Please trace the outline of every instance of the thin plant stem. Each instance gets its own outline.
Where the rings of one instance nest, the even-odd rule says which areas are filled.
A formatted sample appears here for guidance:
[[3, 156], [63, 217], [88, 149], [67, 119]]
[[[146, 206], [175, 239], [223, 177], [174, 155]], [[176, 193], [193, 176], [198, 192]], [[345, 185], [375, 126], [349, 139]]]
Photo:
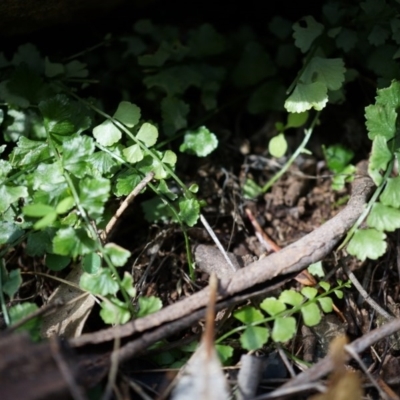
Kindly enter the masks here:
[[275, 175], [263, 186], [262, 191], [264, 193], [268, 191], [274, 184], [277, 181], [284, 175], [293, 163], [298, 156], [303, 152], [311, 136], [320, 114], [320, 112], [318, 112], [311, 123], [310, 128], [305, 130], [305, 136], [303, 140], [299, 146], [293, 154], [279, 172]]
[[4, 320], [7, 326], [11, 325], [10, 324], [10, 319], [6, 305], [4, 296], [3, 289], [2, 275], [4, 268], [4, 261], [2, 257], [0, 264], [0, 269], [1, 267], [0, 274], [0, 297], [1, 307], [3, 315]]

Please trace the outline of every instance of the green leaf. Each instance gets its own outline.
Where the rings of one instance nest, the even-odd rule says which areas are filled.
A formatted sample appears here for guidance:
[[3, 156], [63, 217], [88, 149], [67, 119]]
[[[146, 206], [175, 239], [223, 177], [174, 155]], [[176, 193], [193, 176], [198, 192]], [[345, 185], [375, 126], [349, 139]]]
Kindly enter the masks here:
[[95, 274], [99, 272], [101, 267], [102, 259], [97, 253], [93, 252], [92, 253], [86, 254], [82, 259], [82, 268], [86, 273], [91, 274]]
[[328, 282], [324, 281], [320, 281], [319, 284], [324, 291], [327, 292], [329, 291], [331, 286]]
[[289, 112], [286, 126], [284, 128], [285, 130], [291, 128], [298, 128], [304, 125], [307, 121], [309, 116], [309, 112], [303, 112], [301, 113], [290, 113]]
[[[38, 306], [36, 304], [28, 302], [24, 302], [11, 307], [8, 311], [10, 316], [11, 326], [19, 321], [24, 318], [27, 317], [34, 312], [38, 310]], [[34, 341], [38, 341], [40, 338], [40, 325], [41, 321], [39, 317], [36, 317], [31, 319], [25, 323], [20, 327], [15, 330], [19, 332], [27, 331], [31, 337]]]
[[263, 194], [263, 190], [261, 186], [257, 185], [254, 181], [250, 179], [246, 179], [242, 191], [243, 189], [243, 194], [246, 199], [254, 199]]
[[294, 290], [285, 290], [280, 294], [279, 299], [279, 301], [293, 306], [298, 306], [302, 304], [304, 299], [302, 295]]
[[234, 312], [234, 317], [240, 321], [245, 324], [251, 324], [256, 322], [261, 321], [265, 318], [263, 314], [258, 310], [255, 308], [251, 306], [245, 306]]
[[344, 169], [347, 166], [354, 156], [354, 152], [346, 147], [340, 144], [335, 144], [337, 145], [332, 145], [327, 147], [323, 146], [324, 157], [325, 157], [327, 163], [327, 167], [333, 172], [337, 174], [341, 173]]
[[104, 322], [108, 324], [125, 324], [131, 319], [131, 315], [127, 305], [115, 297], [110, 299], [107, 298], [102, 301], [100, 305], [101, 307], [100, 315]]
[[90, 166], [94, 176], [102, 176], [113, 172], [113, 168], [116, 170], [119, 163], [116, 159], [109, 154], [103, 151], [97, 151], [89, 156], [87, 160]]
[[357, 230], [350, 241], [347, 247], [347, 250], [349, 254], [356, 256], [359, 260], [363, 261], [367, 258], [375, 260], [382, 256], [385, 253], [387, 245], [385, 241], [386, 236], [385, 233], [378, 231], [374, 229], [365, 229], [363, 230]]
[[165, 180], [160, 180], [159, 184], [157, 188], [157, 189], [161, 194], [165, 195], [168, 199], [172, 201], [177, 199], [178, 197], [178, 195], [170, 190]]
[[334, 290], [335, 295], [340, 299], [344, 298], [343, 297], [343, 291], [339, 290]]
[[18, 139], [17, 145], [11, 153], [10, 158], [11, 161], [14, 166], [18, 166], [27, 165], [40, 162], [50, 157], [50, 153], [48, 144], [49, 143], [35, 140], [31, 140], [23, 136]]
[[86, 64], [82, 63], [81, 62], [77, 60], [73, 60], [65, 65], [65, 74], [67, 78], [84, 78], [88, 77], [89, 73], [89, 72], [86, 68]]
[[380, 202], [385, 205], [388, 206], [396, 208], [400, 208], [400, 176], [396, 176], [398, 177], [391, 178], [387, 178], [387, 182], [385, 187], [381, 195], [380, 196]]
[[368, 136], [372, 141], [378, 136], [384, 137], [387, 141], [388, 140], [394, 137], [396, 130], [396, 124], [397, 114], [395, 109], [386, 105], [376, 104], [374, 105], [370, 105], [365, 108], [366, 125], [368, 132]]
[[293, 113], [299, 113], [304, 112], [312, 108], [319, 111], [323, 109], [328, 101], [327, 90], [327, 86], [320, 82], [315, 82], [308, 84], [298, 83], [295, 88], [292, 94], [286, 99], [284, 106], [287, 111]]
[[273, 329], [271, 334], [272, 338], [275, 342], [285, 342], [291, 339], [295, 335], [296, 331], [296, 322], [295, 318], [291, 317], [279, 317], [275, 319]]
[[217, 148], [218, 144], [218, 141], [215, 135], [208, 130], [204, 125], [195, 131], [187, 131], [184, 137], [184, 141], [180, 148], [180, 152], [186, 152], [190, 154], [194, 154], [200, 157], [205, 157]]
[[120, 246], [114, 243], [107, 243], [104, 247], [104, 251], [110, 258], [110, 259], [114, 266], [119, 267], [124, 266], [128, 260], [131, 255], [131, 253], [127, 250]]
[[276, 68], [265, 48], [258, 43], [253, 41], [251, 41], [245, 45], [241, 57], [232, 74], [232, 78], [235, 85], [241, 88], [253, 86], [266, 78], [275, 74]]
[[[307, 16], [302, 18], [299, 22], [296, 22], [293, 26], [293, 36], [295, 40], [295, 45], [304, 53], [308, 51], [316, 38], [321, 35], [324, 29], [323, 25], [315, 21], [315, 19], [311, 16]], [[304, 28], [301, 24], [306, 25]]]
[[89, 114], [87, 108], [78, 103], [71, 101], [68, 97], [62, 94], [59, 94], [54, 97], [47, 99], [39, 103], [39, 108], [44, 118], [44, 124], [47, 132], [63, 136], [67, 136], [73, 134], [79, 134], [90, 127], [91, 119], [88, 115]]
[[354, 180], [354, 176], [356, 171], [356, 167], [353, 165], [349, 164], [338, 174], [333, 177], [332, 184], [332, 189], [338, 191], [343, 189], [345, 185], [346, 182], [350, 182]]
[[137, 314], [137, 318], [140, 318], [156, 312], [160, 310], [162, 307], [162, 303], [160, 299], [154, 296], [151, 296], [147, 297], [139, 297], [138, 301], [139, 307], [139, 311]]
[[150, 222], [154, 222], [163, 221], [165, 222], [171, 220], [174, 216], [170, 209], [165, 202], [164, 203], [160, 197], [154, 197], [153, 199], [147, 200], [142, 202], [142, 206], [144, 213], [145, 219]]
[[142, 160], [144, 156], [143, 152], [138, 144], [133, 144], [135, 145], [130, 146], [122, 150], [124, 156], [128, 162], [133, 164], [137, 163]]
[[219, 54], [223, 52], [225, 48], [225, 41], [224, 36], [218, 33], [212, 25], [208, 24], [203, 24], [198, 28], [189, 32], [189, 40], [188, 42], [190, 49], [192, 55], [198, 58], [203, 58], [214, 55]]
[[301, 82], [307, 84], [318, 82], [323, 83], [328, 89], [333, 91], [340, 89], [345, 79], [345, 75], [346, 69], [345, 69], [343, 60], [341, 58], [335, 59], [330, 59], [318, 57], [314, 57], [310, 61], [300, 78]]
[[368, 40], [372, 45], [376, 46], [380, 46], [384, 44], [389, 36], [389, 31], [381, 26], [382, 25], [375, 25], [368, 36]]
[[102, 145], [106, 147], [111, 146], [120, 141], [122, 134], [120, 130], [116, 127], [112, 121], [107, 119], [101, 124], [93, 128], [93, 135], [97, 142]]
[[27, 245], [25, 251], [30, 257], [42, 256], [47, 253], [52, 253], [52, 242], [54, 235], [54, 229], [50, 228], [39, 232], [28, 232]]
[[107, 296], [108, 294], [115, 295], [119, 289], [118, 283], [116, 281], [113, 277], [111, 271], [107, 268], [102, 268], [95, 274], [91, 274], [84, 272], [81, 277], [79, 285], [84, 290], [86, 290], [95, 295]]
[[39, 230], [46, 228], [50, 226], [55, 222], [57, 218], [57, 214], [55, 210], [54, 210], [49, 213], [36, 222], [35, 223], [33, 227], [34, 229]]
[[318, 324], [321, 320], [321, 315], [320, 311], [318, 307], [315, 303], [305, 304], [301, 309], [301, 312], [305, 325], [310, 326], [314, 326]]
[[125, 270], [124, 274], [121, 284], [122, 287], [131, 297], [135, 297], [136, 295], [136, 290], [134, 286], [133, 276], [126, 271]]
[[380, 172], [381, 170], [386, 171], [388, 163], [392, 160], [393, 156], [392, 152], [388, 148], [386, 139], [382, 135], [377, 135], [373, 140], [372, 148], [368, 170], [369, 174], [377, 186], [381, 183], [382, 179]]
[[8, 243], [11, 243], [19, 239], [24, 233], [20, 226], [12, 222], [6, 221], [0, 221], [0, 245]]
[[57, 214], [63, 214], [69, 211], [75, 206], [75, 202], [72, 196], [68, 196], [60, 201], [56, 207], [56, 210]]
[[268, 25], [269, 30], [278, 38], [282, 40], [286, 38], [288, 38], [292, 31], [292, 25], [290, 21], [281, 17], [282, 16], [274, 16], [271, 20]]
[[333, 308], [333, 302], [331, 298], [329, 297], [321, 297], [317, 299], [320, 306], [325, 313], [327, 313], [332, 312]]
[[158, 136], [158, 132], [157, 128], [153, 125], [149, 123], [145, 122], [141, 126], [136, 136], [136, 139], [140, 140], [142, 142], [148, 147], [152, 147], [157, 141]]
[[242, 348], [246, 350], [251, 351], [257, 350], [267, 343], [269, 336], [269, 332], [267, 328], [255, 326], [248, 326], [245, 330], [240, 337], [240, 341]]
[[170, 150], [166, 150], [163, 156], [162, 161], [163, 163], [168, 164], [171, 166], [173, 166], [175, 165], [177, 161], [177, 157], [175, 153], [174, 152]]
[[339, 49], [343, 49], [344, 52], [348, 52], [353, 49], [356, 45], [358, 41], [358, 39], [357, 32], [354, 31], [346, 28], [342, 28], [340, 32], [336, 38], [336, 45]]
[[373, 204], [373, 205], [370, 213], [367, 220], [368, 227], [374, 228], [379, 231], [383, 231], [392, 232], [400, 227], [400, 210], [395, 208], [390, 207], [377, 202]]
[[315, 298], [316, 297], [318, 293], [317, 289], [316, 289], [312, 287], [304, 287], [303, 289], [302, 287], [301, 293], [306, 297], [311, 300]]
[[191, 227], [195, 225], [197, 223], [200, 213], [200, 205], [198, 200], [194, 199], [184, 199], [179, 202], [179, 215], [183, 222], [187, 224], [187, 225]]
[[286, 310], [286, 305], [281, 301], [273, 297], [270, 297], [270, 298], [263, 299], [265, 300], [260, 304], [260, 308], [267, 312], [269, 315], [274, 316]]
[[321, 278], [325, 276], [325, 273], [323, 269], [322, 263], [320, 260], [319, 262], [311, 264], [310, 265], [308, 268], [308, 272], [313, 275]]
[[162, 100], [161, 105], [162, 116], [163, 124], [164, 131], [167, 136], [171, 136], [179, 130], [187, 127], [187, 117], [190, 111], [190, 107], [187, 103], [180, 99], [175, 96], [167, 96]]
[[123, 101], [119, 103], [119, 104], [116, 112], [113, 117], [128, 127], [131, 128], [138, 124], [141, 116], [141, 111], [139, 107], [134, 104], [127, 101]]
[[118, 175], [117, 180], [116, 189], [114, 192], [117, 197], [124, 196], [125, 196], [132, 192], [132, 191], [138, 184], [141, 180], [141, 177], [136, 173], [131, 171], [127, 171]]
[[36, 204], [30, 204], [26, 206], [24, 206], [22, 210], [24, 214], [25, 215], [31, 217], [42, 217], [50, 213], [55, 212], [54, 208], [45, 204], [41, 204], [40, 203]]
[[4, 213], [10, 206], [13, 203], [17, 201], [21, 198], [28, 197], [28, 191], [26, 187], [22, 186], [16, 186], [0, 185], [0, 213]]
[[233, 355], [234, 350], [232, 346], [217, 344], [216, 343], [215, 348], [216, 350], [220, 360], [223, 365], [225, 365]]
[[4, 293], [8, 295], [10, 299], [12, 299], [19, 289], [22, 283], [21, 272], [22, 271], [18, 268], [10, 271], [10, 272], [6, 278], [7, 279], [3, 279], [2, 285], [2, 289]]
[[377, 91], [376, 104], [388, 107], [390, 109], [397, 110], [400, 106], [400, 81], [393, 81], [389, 87], [381, 89]]
[[47, 254], [46, 257], [45, 264], [50, 270], [55, 271], [60, 271], [67, 267], [71, 262], [71, 258], [69, 257], [59, 255], [55, 254]]
[[97, 178], [87, 178], [82, 179], [79, 183], [79, 197], [82, 205], [88, 213], [91, 218], [95, 219], [102, 216], [104, 211], [104, 203], [108, 200], [110, 191], [110, 182], [108, 179], [99, 177]]
[[283, 156], [286, 153], [288, 146], [286, 139], [283, 133], [281, 133], [273, 137], [269, 142], [268, 149], [270, 153], [273, 157], [279, 158]]
[[80, 255], [88, 254], [96, 250], [96, 244], [93, 239], [89, 238], [85, 230], [81, 229], [76, 229], [76, 230], [71, 227], [69, 227], [62, 229], [58, 230], [53, 240], [53, 252], [56, 254], [68, 256], [75, 258]]
[[81, 178], [90, 173], [90, 166], [88, 163], [88, 159], [90, 155], [94, 152], [95, 146], [93, 139], [91, 137], [79, 135], [74, 135], [63, 141], [62, 146], [63, 149], [62, 160], [64, 168], [73, 173], [76, 177]]

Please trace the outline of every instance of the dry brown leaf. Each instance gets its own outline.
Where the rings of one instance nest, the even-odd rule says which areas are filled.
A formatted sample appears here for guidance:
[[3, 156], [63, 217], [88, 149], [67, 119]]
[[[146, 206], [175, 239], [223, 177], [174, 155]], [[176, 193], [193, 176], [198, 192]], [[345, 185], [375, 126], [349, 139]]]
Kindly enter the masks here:
[[218, 355], [214, 345], [214, 330], [215, 308], [217, 285], [217, 279], [215, 273], [210, 276], [210, 284], [211, 294], [206, 316], [206, 327], [199, 347], [184, 367], [182, 374], [179, 378], [171, 397], [174, 400], [185, 400], [189, 399], [204, 400], [220, 400], [229, 399], [230, 397], [226, 381]]
[[[80, 336], [85, 323], [94, 305], [95, 301], [94, 296], [84, 292], [68, 284], [62, 283], [53, 293], [50, 298], [48, 303], [61, 302], [61, 306], [57, 307], [56, 311], [43, 316], [42, 320], [41, 337], [50, 337], [56, 335], [62, 335], [68, 338], [71, 338]], [[65, 279], [75, 285], [79, 285], [79, 280], [83, 270], [79, 265], [72, 270]]]
[[331, 355], [334, 366], [334, 372], [331, 374], [328, 385], [328, 390], [324, 393], [315, 395], [309, 398], [309, 400], [361, 400], [363, 396], [363, 390], [361, 384], [361, 380], [357, 372], [347, 371], [345, 364], [347, 357], [344, 347], [348, 342], [347, 336], [338, 336], [330, 343], [329, 354]]

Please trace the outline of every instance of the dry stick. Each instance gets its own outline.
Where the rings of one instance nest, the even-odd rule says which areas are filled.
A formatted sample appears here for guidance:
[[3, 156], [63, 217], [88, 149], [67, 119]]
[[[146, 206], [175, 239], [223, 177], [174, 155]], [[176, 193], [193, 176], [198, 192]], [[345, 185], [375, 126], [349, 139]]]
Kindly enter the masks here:
[[367, 303], [379, 314], [384, 318], [387, 320], [391, 320], [395, 318], [395, 317], [391, 315], [385, 310], [376, 303], [365, 290], [354, 274], [348, 267], [344, 262], [343, 267], [345, 271], [350, 280], [359, 292], [360, 294]]
[[[314, 263], [322, 259], [331, 252], [360, 216], [373, 189], [374, 185], [367, 172], [367, 162], [362, 162], [358, 169], [359, 172], [352, 185], [353, 191], [347, 206], [333, 218], [325, 223], [319, 228], [278, 252], [251, 264], [235, 272], [230, 279], [221, 280], [218, 296], [218, 301], [228, 298], [249, 290], [253, 290], [256, 285], [265, 283], [280, 275], [297, 273]], [[101, 343], [112, 340], [116, 337], [125, 337], [151, 329], [180, 319], [206, 306], [210, 295], [209, 287], [163, 309], [158, 312], [130, 322], [124, 325], [107, 329], [75, 338], [70, 341], [71, 345], [77, 347], [89, 344]]]
[[[319, 379], [328, 374], [333, 370], [335, 366], [333, 362], [332, 357], [329, 355], [307, 370], [301, 373], [282, 386], [282, 387], [267, 395], [262, 397], [264, 399], [271, 399], [281, 395], [289, 388], [293, 388]], [[395, 333], [400, 330], [400, 318], [396, 318], [381, 327], [369, 332], [345, 347], [346, 349], [350, 349], [350, 351], [359, 354], [378, 341], [383, 339]]]
[[120, 206], [116, 212], [108, 223], [102, 235], [102, 239], [104, 240], [109, 237], [112, 230], [115, 229], [118, 220], [124, 212], [137, 196], [146, 186], [154, 177], [154, 172], [150, 172], [146, 174], [146, 175], [125, 199]]

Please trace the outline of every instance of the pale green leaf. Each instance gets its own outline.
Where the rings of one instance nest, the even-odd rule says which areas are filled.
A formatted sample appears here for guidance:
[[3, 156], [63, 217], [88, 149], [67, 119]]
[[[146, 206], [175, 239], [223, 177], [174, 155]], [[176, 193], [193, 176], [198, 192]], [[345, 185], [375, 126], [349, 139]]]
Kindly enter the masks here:
[[396, 110], [392, 107], [386, 105], [378, 104], [370, 105], [365, 108], [366, 125], [368, 132], [368, 136], [372, 141], [376, 136], [381, 136], [388, 140], [394, 137], [396, 130], [396, 123], [397, 115]]
[[137, 313], [137, 317], [139, 318], [154, 313], [158, 311], [162, 308], [162, 304], [161, 300], [157, 297], [153, 296], [148, 296], [150, 297], [139, 297], [138, 301], [139, 307], [139, 312]]
[[141, 126], [136, 136], [136, 139], [140, 140], [142, 142], [148, 147], [150, 147], [154, 145], [157, 141], [158, 136], [158, 132], [157, 127], [152, 124], [146, 122], [141, 125]]
[[108, 324], [125, 324], [131, 319], [131, 315], [127, 305], [124, 302], [114, 297], [110, 299], [106, 298], [101, 302], [100, 307], [101, 305], [100, 315], [104, 322]]
[[318, 307], [315, 303], [305, 304], [301, 309], [301, 312], [305, 325], [309, 326], [313, 326], [317, 325], [320, 321], [321, 319], [321, 315], [320, 311]]
[[400, 228], [400, 210], [398, 209], [387, 206], [376, 201], [373, 205], [370, 213], [367, 220], [368, 227], [374, 228], [379, 231], [383, 231], [392, 232], [395, 230]]
[[0, 213], [4, 213], [8, 209], [10, 205], [18, 200], [18, 199], [28, 197], [28, 191], [26, 187], [22, 186], [16, 186], [0, 185]]
[[260, 308], [267, 312], [269, 315], [274, 316], [286, 310], [286, 305], [281, 301], [273, 297], [271, 297], [263, 300], [264, 301], [260, 304]]
[[301, 293], [306, 297], [311, 300], [315, 298], [317, 296], [318, 292], [314, 287], [304, 287], [303, 289], [302, 287]]
[[234, 317], [240, 321], [245, 324], [251, 324], [256, 322], [261, 321], [264, 319], [264, 315], [258, 310], [255, 308], [251, 306], [245, 306], [234, 312]]
[[127, 161], [133, 164], [138, 162], [142, 160], [144, 156], [143, 152], [138, 144], [134, 144], [134, 145], [128, 147], [122, 150], [123, 154]]
[[135, 297], [136, 295], [136, 290], [134, 286], [133, 276], [126, 271], [125, 270], [124, 274], [121, 284], [122, 287], [131, 297]]
[[368, 171], [375, 184], [378, 185], [381, 183], [382, 178], [380, 174], [380, 170], [385, 171], [389, 162], [392, 160], [393, 156], [392, 152], [388, 148], [387, 144], [387, 140], [382, 135], [377, 135], [374, 139], [372, 144], [372, 148], [369, 165], [368, 166]]
[[233, 347], [232, 346], [217, 344], [215, 346], [216, 351], [222, 364], [226, 364], [233, 355], [234, 351]]
[[56, 209], [57, 214], [63, 214], [69, 211], [75, 206], [75, 202], [72, 196], [69, 196], [63, 199], [57, 204]]
[[380, 199], [381, 203], [387, 206], [393, 207], [397, 209], [400, 208], [400, 176], [399, 176], [392, 178], [388, 178], [387, 181], [386, 185], [381, 195], [380, 194]]
[[333, 308], [333, 302], [331, 298], [329, 297], [321, 297], [317, 299], [320, 306], [322, 310], [326, 313], [332, 312]]
[[296, 322], [295, 318], [291, 317], [279, 317], [275, 319], [273, 329], [271, 334], [272, 338], [275, 342], [285, 342], [291, 339], [295, 335], [296, 331]]
[[122, 136], [121, 131], [114, 125], [112, 121], [107, 119], [101, 124], [93, 128], [93, 135], [97, 142], [102, 145], [107, 147], [119, 142]]
[[179, 215], [183, 222], [187, 224], [187, 225], [191, 227], [195, 225], [197, 223], [200, 213], [200, 205], [198, 200], [194, 199], [185, 199], [179, 202]]
[[285, 290], [281, 293], [279, 297], [279, 301], [293, 306], [298, 306], [302, 304], [304, 300], [303, 296], [299, 293], [294, 290], [290, 289], [292, 290]]
[[139, 107], [134, 104], [127, 101], [120, 102], [116, 111], [113, 117], [128, 127], [131, 128], [138, 124], [141, 116], [141, 112]]
[[[23, 319], [27, 317], [38, 310], [38, 306], [36, 304], [28, 302], [23, 302], [10, 307], [8, 311], [10, 319], [12, 325]], [[40, 340], [40, 329], [41, 321], [40, 317], [36, 317], [29, 320], [20, 327], [15, 330], [19, 332], [27, 331], [33, 340], [36, 341]]]
[[200, 157], [205, 157], [217, 148], [218, 144], [218, 140], [215, 135], [208, 130], [204, 125], [195, 131], [189, 131], [185, 134], [183, 143], [180, 147], [180, 152], [186, 152], [190, 154], [194, 154]]
[[243, 189], [243, 194], [246, 199], [254, 199], [263, 194], [263, 190], [261, 186], [257, 185], [254, 181], [250, 179], [246, 179], [242, 191]]
[[108, 200], [110, 191], [110, 181], [105, 178], [97, 177], [99, 178], [85, 178], [79, 181], [79, 197], [82, 205], [88, 213], [91, 218], [95, 219], [102, 216], [104, 209], [105, 202]]
[[171, 165], [169, 166], [173, 166], [175, 165], [177, 161], [177, 157], [175, 153], [174, 152], [170, 150], [166, 150], [162, 159], [162, 162]]
[[54, 208], [48, 205], [44, 204], [30, 204], [28, 205], [23, 207], [22, 211], [23, 211], [24, 215], [31, 217], [42, 217], [50, 213], [55, 211]]
[[267, 343], [269, 336], [269, 332], [267, 328], [255, 326], [248, 326], [245, 330], [241, 335], [239, 340], [243, 349], [250, 351], [258, 350]]
[[33, 228], [37, 230], [40, 230], [46, 228], [50, 226], [55, 222], [57, 218], [57, 214], [55, 210], [53, 210], [44, 216], [33, 225]]
[[285, 136], [282, 132], [274, 137], [269, 141], [268, 149], [270, 154], [274, 157], [279, 158], [283, 156], [286, 153], [288, 146]]
[[382, 256], [385, 253], [387, 245], [385, 241], [386, 236], [385, 233], [378, 231], [374, 229], [365, 229], [363, 230], [357, 230], [350, 241], [347, 247], [347, 252], [352, 255], [357, 257], [359, 260], [363, 261], [367, 258], [375, 260]]
[[71, 227], [66, 227], [68, 228], [59, 229], [56, 234], [53, 240], [53, 253], [61, 255], [70, 256], [74, 258], [78, 256], [90, 253], [96, 250], [96, 244], [93, 239], [89, 238], [86, 232], [82, 229], [76, 229], [76, 230]]
[[319, 283], [319, 284], [324, 291], [326, 292], [330, 290], [331, 285], [328, 283], [330, 282], [322, 281], [320, 282]]
[[284, 129], [294, 128], [298, 128], [304, 125], [307, 121], [309, 116], [309, 112], [302, 112], [300, 113], [290, 113], [288, 114], [287, 123]]
[[325, 273], [323, 269], [322, 262], [320, 261], [317, 262], [309, 265], [311, 266], [308, 267], [308, 272], [313, 275], [319, 277], [324, 277], [325, 275]]
[[114, 243], [108, 243], [104, 246], [104, 250], [105, 254], [109, 256], [111, 261], [112, 262], [114, 266], [120, 267], [126, 264], [126, 263], [131, 255], [131, 253], [127, 250], [120, 246]]
[[327, 89], [326, 85], [320, 82], [316, 82], [308, 84], [298, 83], [295, 88], [292, 94], [286, 99], [284, 106], [287, 111], [293, 113], [300, 113], [308, 110], [312, 108], [316, 110], [322, 110], [325, 106], [328, 100]]
[[98, 272], [94, 274], [90, 274], [86, 272], [83, 273], [80, 279], [80, 283], [79, 284], [81, 288], [95, 295], [107, 296], [108, 294], [115, 295], [119, 289], [118, 284], [112, 275], [111, 271], [107, 268], [101, 268]]

